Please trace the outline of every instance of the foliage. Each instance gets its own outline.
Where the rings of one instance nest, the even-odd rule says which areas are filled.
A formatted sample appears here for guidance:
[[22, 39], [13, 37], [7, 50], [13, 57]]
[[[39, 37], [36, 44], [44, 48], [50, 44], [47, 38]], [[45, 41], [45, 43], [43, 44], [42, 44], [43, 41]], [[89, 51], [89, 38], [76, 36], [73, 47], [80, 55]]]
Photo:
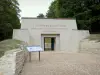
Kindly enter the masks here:
[[45, 17], [42, 13], [38, 15], [37, 18], [45, 18]]
[[0, 40], [2, 40], [7, 39], [12, 37], [13, 28], [14, 29], [16, 29], [20, 28], [20, 20], [19, 19], [20, 15], [19, 14], [20, 10], [18, 6], [20, 5], [18, 4], [17, 0], [0, 0]]
[[56, 14], [56, 0], [50, 4], [52, 5], [50, 6], [47, 14], [45, 15], [49, 18], [56, 18], [57, 17]]
[[100, 21], [99, 23], [100, 19], [100, 1], [98, 0], [55, 0], [51, 3], [51, 7], [50, 5], [48, 12], [47, 13], [47, 17], [50, 18], [76, 18], [78, 27], [78, 29], [89, 29], [90, 31], [92, 30], [94, 26], [91, 25], [97, 25], [97, 28], [100, 27]]

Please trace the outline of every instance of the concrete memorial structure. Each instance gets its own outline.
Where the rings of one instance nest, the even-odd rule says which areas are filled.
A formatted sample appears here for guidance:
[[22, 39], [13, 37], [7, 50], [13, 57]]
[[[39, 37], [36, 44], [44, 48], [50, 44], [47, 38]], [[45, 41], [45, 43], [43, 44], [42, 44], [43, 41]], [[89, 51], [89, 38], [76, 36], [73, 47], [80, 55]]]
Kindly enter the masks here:
[[77, 27], [76, 20], [74, 19], [48, 19], [44, 18], [44, 19], [39, 18], [23, 17], [21, 23], [21, 29], [14, 29], [13, 32], [13, 38], [16, 39], [21, 40], [26, 42], [30, 45], [37, 45], [41, 46], [43, 50], [61, 51], [73, 52], [77, 52], [79, 49], [79, 45], [80, 41], [89, 36], [89, 31], [85, 30], [78, 30]]

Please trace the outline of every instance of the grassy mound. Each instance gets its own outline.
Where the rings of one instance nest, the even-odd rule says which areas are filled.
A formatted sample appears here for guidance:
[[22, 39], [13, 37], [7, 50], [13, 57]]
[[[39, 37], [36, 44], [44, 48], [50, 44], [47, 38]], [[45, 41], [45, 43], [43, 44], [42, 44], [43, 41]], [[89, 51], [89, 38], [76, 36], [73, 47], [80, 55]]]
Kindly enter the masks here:
[[93, 40], [97, 40], [97, 42], [100, 42], [100, 34], [92, 34], [86, 39]]
[[4, 55], [5, 52], [13, 49], [20, 48], [20, 46], [23, 42], [18, 40], [10, 39], [2, 41], [0, 43], [0, 57]]

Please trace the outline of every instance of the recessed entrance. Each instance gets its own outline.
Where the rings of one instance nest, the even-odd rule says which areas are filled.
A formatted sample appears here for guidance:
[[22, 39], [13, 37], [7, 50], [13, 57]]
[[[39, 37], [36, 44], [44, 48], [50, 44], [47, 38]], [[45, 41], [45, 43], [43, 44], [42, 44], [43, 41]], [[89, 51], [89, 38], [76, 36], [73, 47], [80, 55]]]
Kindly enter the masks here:
[[44, 50], [45, 51], [53, 51], [60, 50], [60, 34], [41, 34], [41, 46]]
[[55, 50], [55, 46], [56, 42], [55, 43], [56, 37], [44, 37], [44, 50], [47, 51], [54, 51]]

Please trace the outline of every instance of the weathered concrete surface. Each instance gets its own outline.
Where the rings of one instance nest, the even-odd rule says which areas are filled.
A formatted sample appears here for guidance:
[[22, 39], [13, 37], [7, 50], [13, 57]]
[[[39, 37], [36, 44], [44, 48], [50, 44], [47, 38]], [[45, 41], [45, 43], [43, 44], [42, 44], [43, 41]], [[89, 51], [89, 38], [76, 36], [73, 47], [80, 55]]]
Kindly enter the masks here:
[[28, 62], [27, 60], [27, 63], [25, 65], [21, 75], [100, 75], [100, 56], [98, 55], [78, 53], [74, 53], [73, 55], [73, 53], [59, 52], [42, 52], [41, 55], [41, 60], [39, 63], [38, 58], [38, 53], [32, 53], [32, 62]]

